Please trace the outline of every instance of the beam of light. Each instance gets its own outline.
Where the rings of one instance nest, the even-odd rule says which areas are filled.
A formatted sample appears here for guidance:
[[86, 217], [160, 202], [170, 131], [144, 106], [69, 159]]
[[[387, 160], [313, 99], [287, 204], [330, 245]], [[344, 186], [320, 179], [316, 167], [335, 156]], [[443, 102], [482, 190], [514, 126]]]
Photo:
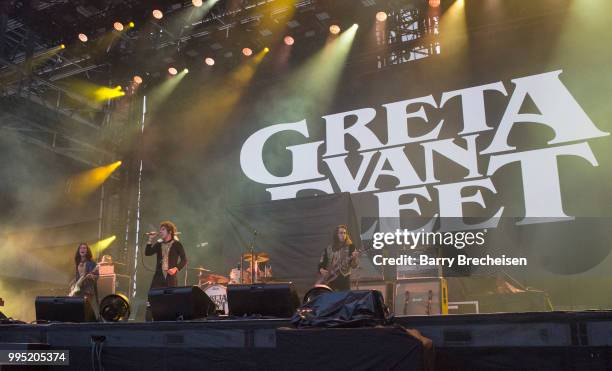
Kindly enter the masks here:
[[[204, 104], [194, 106], [183, 113], [183, 119], [177, 120], [187, 126], [183, 129], [191, 134], [189, 138], [193, 138], [194, 143], [185, 143], [186, 146], [195, 145], [200, 146], [205, 145], [207, 140], [213, 140], [215, 137], [215, 132], [221, 128], [223, 124], [231, 114], [250, 84], [258, 68], [270, 50], [265, 48], [249, 58], [243, 60], [242, 64], [237, 67], [226, 76], [200, 89], [200, 98], [202, 102], [211, 102], [211, 104]], [[193, 125], [193, 123], [204, 123], [207, 125]]]
[[[333, 99], [336, 91], [338, 82], [355, 38], [358, 26], [355, 24], [338, 36], [330, 38], [327, 44], [292, 75], [287, 78], [287, 82], [281, 94], [284, 98], [279, 99], [284, 107], [280, 110], [298, 111], [297, 116], [304, 117], [310, 112], [325, 112]], [[294, 97], [289, 99], [285, 97]]]
[[66, 185], [66, 193], [71, 196], [74, 200], [79, 201], [88, 196], [101, 186], [122, 163], [121, 161], [116, 161], [116, 162], [103, 166], [88, 170], [73, 176], [69, 179]]
[[[468, 47], [468, 38], [467, 25], [464, 0], [455, 0], [446, 11], [442, 14], [439, 25], [440, 33], [440, 42], [443, 46], [446, 54], [453, 55], [456, 53], [465, 55], [466, 57], [469, 52]], [[462, 63], [461, 57], [455, 60], [458, 63]]]
[[165, 102], [172, 93], [176, 89], [187, 74], [184, 70], [179, 73], [177, 70], [177, 75], [173, 76], [167, 75], [166, 80], [157, 86], [153, 88], [151, 92], [148, 97], [149, 102], [148, 106], [150, 107], [153, 114], [158, 110], [163, 108]]
[[95, 90], [94, 93], [95, 100], [99, 102], [103, 102], [108, 100], [117, 98], [125, 96], [125, 91], [123, 91], [121, 86], [117, 86], [114, 88], [104, 87], [100, 87]]
[[90, 245], [90, 247], [94, 256], [94, 259], [98, 259], [103, 252], [116, 240], [116, 236], [114, 235], [112, 236], [96, 242]]

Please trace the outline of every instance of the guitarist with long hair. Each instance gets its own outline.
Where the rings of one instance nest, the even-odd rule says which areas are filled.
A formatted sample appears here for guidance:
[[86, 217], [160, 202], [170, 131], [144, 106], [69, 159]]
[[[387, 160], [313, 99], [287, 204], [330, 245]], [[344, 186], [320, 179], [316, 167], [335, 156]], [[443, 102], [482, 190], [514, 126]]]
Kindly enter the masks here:
[[97, 268], [97, 264], [93, 259], [92, 251], [87, 243], [83, 242], [79, 244], [74, 257], [75, 267], [75, 277], [70, 296], [82, 296], [88, 298], [93, 307], [97, 308], [98, 303], [96, 282], [99, 275]]
[[319, 263], [319, 279], [316, 284], [326, 285], [336, 291], [345, 291], [350, 290], [350, 277], [352, 269], [357, 268], [359, 261], [359, 257], [358, 252], [353, 244], [348, 232], [347, 225], [339, 225], [334, 229], [332, 241], [334, 242], [326, 248], [322, 253]]

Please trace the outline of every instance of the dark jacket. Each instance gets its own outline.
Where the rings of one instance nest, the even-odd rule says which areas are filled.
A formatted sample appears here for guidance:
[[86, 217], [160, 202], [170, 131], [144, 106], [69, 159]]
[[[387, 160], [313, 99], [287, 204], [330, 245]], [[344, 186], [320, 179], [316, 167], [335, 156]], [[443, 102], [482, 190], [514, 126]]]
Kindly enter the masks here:
[[[178, 273], [172, 276], [168, 275], [164, 278], [162, 270], [162, 258], [161, 243], [159, 242], [153, 244], [147, 244], [145, 250], [145, 255], [150, 256], [157, 253], [157, 258], [156, 269], [151, 288], [173, 286], [177, 286], [177, 277]], [[179, 241], [174, 240], [168, 254], [168, 269], [176, 267], [179, 271], [183, 269], [187, 263], [187, 260], [183, 246]]]
[[[97, 295], [97, 285], [96, 281], [99, 276], [98, 270], [92, 272], [95, 268], [97, 264], [95, 261], [87, 261], [85, 264], [85, 274], [92, 273], [93, 279], [88, 278], [83, 281], [81, 285], [80, 292], [76, 295], [82, 296], [86, 296], [90, 297], [93, 302], [98, 300]], [[75, 270], [75, 283], [80, 278], [78, 270], [78, 265], [76, 265]]]

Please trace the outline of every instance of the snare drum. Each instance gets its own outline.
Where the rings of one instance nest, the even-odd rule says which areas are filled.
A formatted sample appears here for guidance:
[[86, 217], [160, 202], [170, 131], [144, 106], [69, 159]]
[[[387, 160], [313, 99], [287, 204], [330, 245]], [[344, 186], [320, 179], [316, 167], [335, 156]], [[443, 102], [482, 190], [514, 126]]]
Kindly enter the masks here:
[[215, 304], [218, 313], [225, 314], [229, 314], [229, 311], [227, 299], [227, 287], [223, 285], [215, 284], [206, 286], [203, 290]]

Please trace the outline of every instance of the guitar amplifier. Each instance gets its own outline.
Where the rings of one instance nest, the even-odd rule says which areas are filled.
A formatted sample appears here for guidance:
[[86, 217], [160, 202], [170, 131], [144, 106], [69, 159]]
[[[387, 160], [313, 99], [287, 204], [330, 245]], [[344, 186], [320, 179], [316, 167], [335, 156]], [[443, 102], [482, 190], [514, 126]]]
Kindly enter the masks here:
[[433, 315], [448, 314], [448, 292], [446, 279], [439, 277], [433, 277], [431, 278], [412, 278], [397, 281], [395, 289], [394, 311], [395, 315]]
[[104, 297], [115, 293], [116, 283], [116, 275], [114, 274], [104, 275], [100, 274], [97, 281], [98, 297], [100, 302]]

